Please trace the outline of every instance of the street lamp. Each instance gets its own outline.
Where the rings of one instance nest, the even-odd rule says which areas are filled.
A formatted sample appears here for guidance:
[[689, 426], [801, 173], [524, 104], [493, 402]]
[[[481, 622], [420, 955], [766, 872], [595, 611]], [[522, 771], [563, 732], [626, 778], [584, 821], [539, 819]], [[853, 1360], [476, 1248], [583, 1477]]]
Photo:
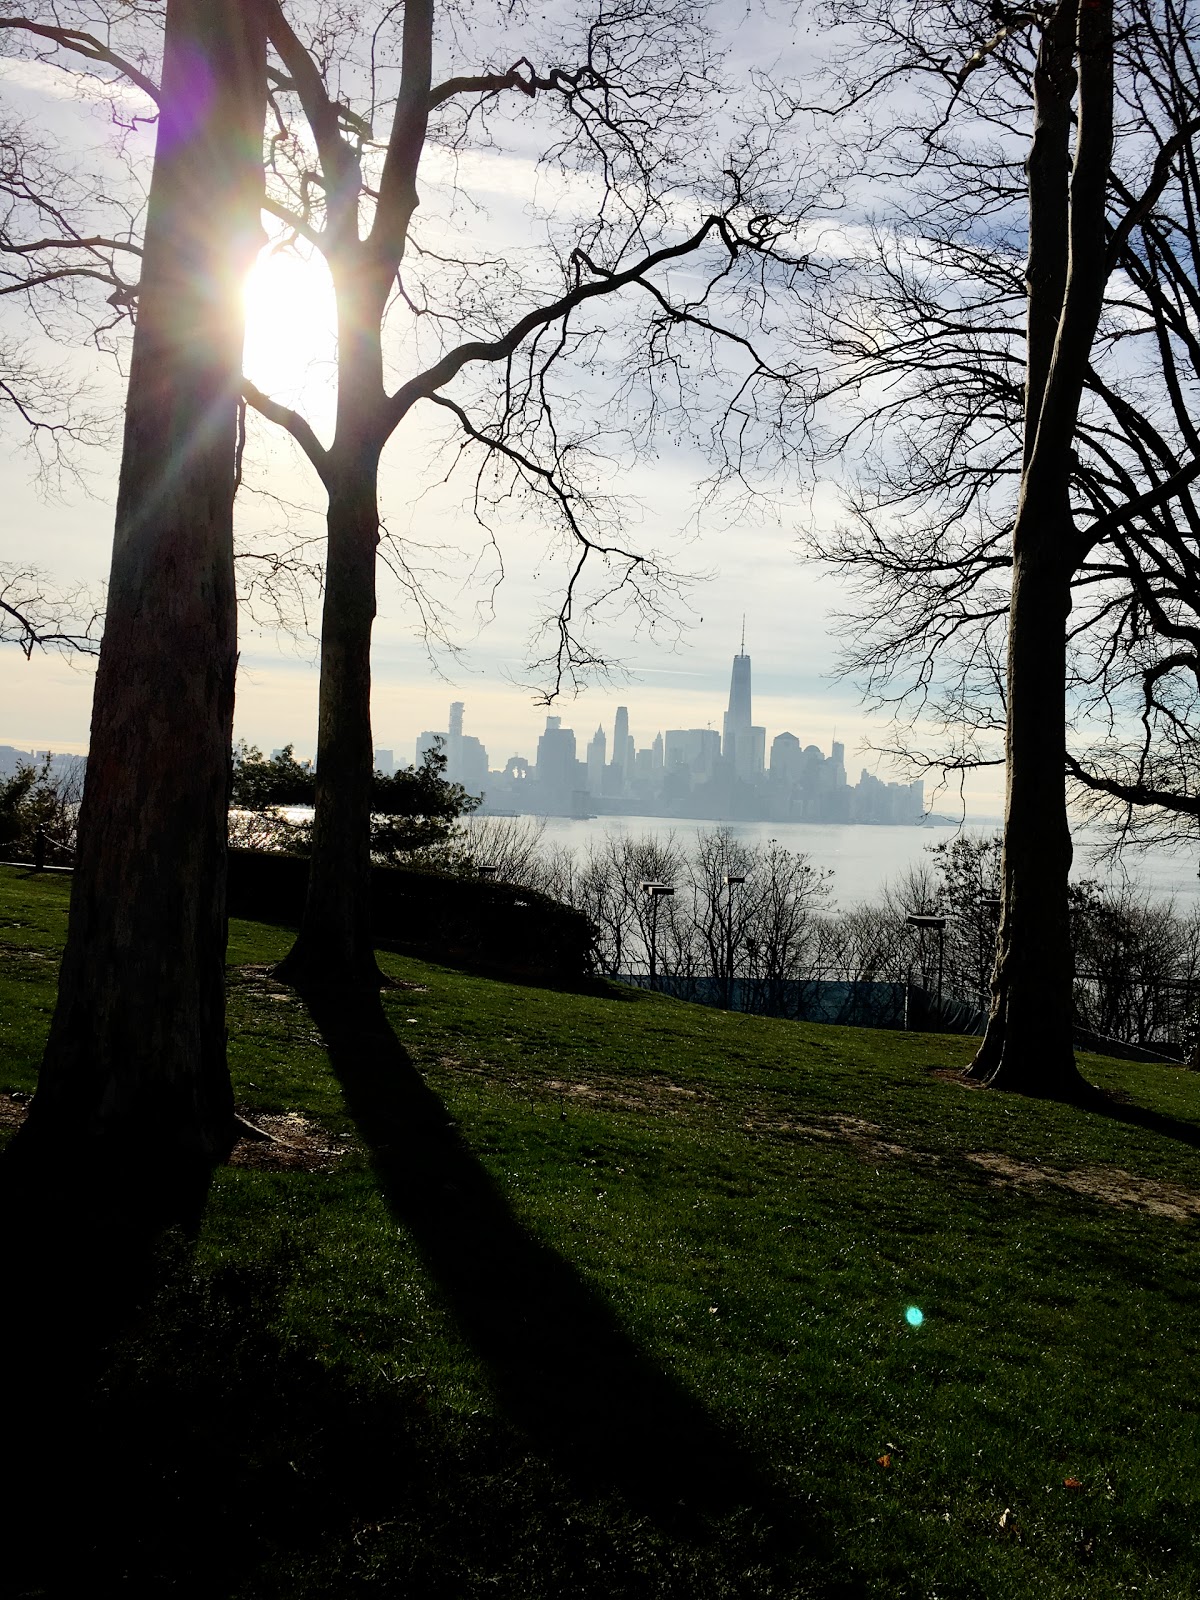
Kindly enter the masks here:
[[906, 920], [907, 924], [921, 929], [932, 928], [938, 931], [938, 978], [937, 993], [939, 1021], [941, 1016], [944, 966], [944, 934], [947, 920], [946, 916], [924, 915], [907, 915]]
[[733, 928], [733, 887], [745, 883], [745, 875], [725, 873], [723, 880], [727, 893], [726, 918], [726, 963], [725, 1008], [732, 1008], [734, 951]]
[[673, 887], [655, 880], [645, 880], [640, 883], [641, 892], [649, 898], [650, 906], [649, 987], [655, 989], [657, 981], [657, 933], [658, 903], [663, 897], [672, 896], [675, 891]]

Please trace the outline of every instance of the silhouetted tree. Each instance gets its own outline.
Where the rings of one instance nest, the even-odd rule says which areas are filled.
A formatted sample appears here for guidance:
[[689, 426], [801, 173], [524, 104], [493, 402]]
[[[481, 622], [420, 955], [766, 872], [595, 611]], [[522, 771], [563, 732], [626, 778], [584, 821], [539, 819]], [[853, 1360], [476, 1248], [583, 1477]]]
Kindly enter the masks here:
[[[917, 0], [901, 7], [852, 3], [834, 8], [857, 32], [859, 55], [841, 115], [871, 124], [846, 137], [905, 194], [893, 227], [880, 224], [809, 327], [838, 362], [824, 389], [843, 417], [839, 436], [863, 467], [848, 526], [815, 547], [863, 580], [874, 622], [847, 652], [875, 695], [928, 720], [933, 712], [960, 742], [941, 759], [961, 767], [989, 757], [978, 746], [1002, 716], [1007, 783], [1002, 916], [989, 1031], [971, 1072], [989, 1082], [1034, 1093], [1074, 1095], [1082, 1089], [1071, 1048], [1070, 834], [1066, 808], [1068, 686], [1121, 729], [1122, 695], [1190, 670], [1173, 638], [1200, 596], [1193, 559], [1197, 518], [1191, 487], [1200, 470], [1187, 393], [1200, 374], [1186, 271], [1198, 114], [1194, 23], [1187, 5], [1123, 2], [1115, 38], [1111, 0], [1023, 11]], [[864, 110], [901, 82], [922, 85], [930, 113], [913, 118], [910, 94], [889, 131]]]
[[[322, 626], [316, 794], [309, 893], [299, 936], [280, 972], [299, 983], [377, 983], [368, 917], [372, 764], [370, 652], [380, 531], [377, 476], [384, 447], [416, 406], [434, 404], [461, 429], [463, 450], [481, 452], [481, 471], [509, 475], [498, 493], [526, 492], [576, 547], [557, 617], [550, 670], [556, 684], [597, 659], [580, 641], [581, 574], [589, 555], [609, 568], [608, 595], [624, 588], [640, 596], [658, 579], [653, 563], [596, 514], [599, 496], [587, 473], [598, 429], [565, 428], [573, 400], [554, 396], [553, 369], [570, 358], [579, 377], [611, 333], [582, 319], [590, 306], [629, 290], [644, 296], [661, 323], [660, 346], [643, 364], [677, 382], [684, 367], [669, 350], [668, 331], [682, 327], [718, 337], [703, 288], [684, 299], [670, 277], [672, 266], [713, 252], [708, 275], [730, 278], [748, 246], [734, 218], [753, 230], [752, 251], [768, 251], [774, 233], [765, 216], [749, 217], [735, 184], [722, 207], [678, 225], [684, 159], [698, 155], [697, 133], [714, 86], [698, 7], [687, 0], [624, 0], [580, 13], [577, 61], [537, 66], [525, 56], [496, 65], [485, 43], [482, 65], [465, 60], [453, 7], [417, 0], [404, 3], [398, 77], [390, 94], [384, 88], [395, 6], [382, 9], [372, 42], [361, 109], [350, 105], [357, 34], [307, 47], [281, 7], [271, 0], [270, 36], [283, 68], [274, 93], [280, 128], [268, 208], [290, 236], [321, 252], [330, 269], [337, 310], [337, 416], [328, 446], [301, 413], [246, 385], [250, 406], [289, 431], [318, 474], [328, 497], [328, 539]], [[431, 146], [459, 152], [494, 107], [515, 101], [551, 115], [539, 156], [551, 170], [590, 175], [596, 192], [532, 273], [522, 274], [514, 263], [424, 247], [416, 228], [422, 185], [418, 168]], [[402, 349], [410, 371], [394, 388], [385, 380], [388, 316], [408, 319]], [[741, 337], [744, 387], [764, 371], [747, 338]], [[374, 141], [371, 111], [383, 102], [393, 105], [387, 138]], [[438, 56], [450, 56], [452, 71], [439, 82], [433, 71]], [[421, 334], [435, 342], [434, 358], [421, 361]]]
[[22, 1137], [25, 1148], [54, 1144], [88, 1156], [152, 1206], [174, 1207], [185, 1189], [228, 1152], [233, 1136], [232, 1097], [224, 1047], [224, 873], [236, 643], [232, 550], [235, 434], [243, 322], [240, 285], [261, 239], [262, 140], [265, 106], [265, 22], [257, 0], [168, 0], [156, 152], [145, 232], [105, 628], [98, 669], [69, 928], [57, 1003], [35, 1098]]

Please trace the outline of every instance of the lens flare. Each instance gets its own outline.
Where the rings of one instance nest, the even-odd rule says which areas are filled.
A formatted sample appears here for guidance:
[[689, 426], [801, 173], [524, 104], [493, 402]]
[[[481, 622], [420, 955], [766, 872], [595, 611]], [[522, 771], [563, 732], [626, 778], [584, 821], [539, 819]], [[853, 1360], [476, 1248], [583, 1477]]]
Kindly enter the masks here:
[[908, 1324], [915, 1328], [921, 1326], [924, 1320], [924, 1315], [919, 1307], [912, 1305], [907, 1308], [905, 1312], [905, 1319]]

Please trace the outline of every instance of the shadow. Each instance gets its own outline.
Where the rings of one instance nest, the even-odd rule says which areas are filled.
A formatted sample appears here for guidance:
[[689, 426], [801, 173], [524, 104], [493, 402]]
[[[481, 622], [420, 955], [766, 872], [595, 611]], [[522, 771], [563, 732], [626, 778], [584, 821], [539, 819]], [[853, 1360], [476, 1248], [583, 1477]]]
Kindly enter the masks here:
[[6, 1500], [5, 1593], [17, 1600], [76, 1600], [81, 1593], [149, 1600], [253, 1596], [255, 1600], [355, 1600], [390, 1594], [427, 1600], [758, 1600], [763, 1593], [847, 1593], [811, 1585], [812, 1565], [794, 1548], [773, 1559], [758, 1527], [739, 1527], [720, 1549], [679, 1539], [627, 1516], [613, 1499], [577, 1499], [504, 1423], [475, 1417], [465, 1428], [427, 1403], [423, 1387], [348, 1381], [285, 1335], [287, 1288], [304, 1261], [285, 1259], [198, 1275], [183, 1247], [161, 1256], [158, 1289], [131, 1334], [112, 1347], [100, 1382], [78, 1397], [72, 1416], [56, 1410], [30, 1456], [6, 1430], [4, 1457], [14, 1468], [15, 1492]]
[[[310, 1000], [395, 1216], [413, 1235], [497, 1389], [500, 1415], [457, 1417], [413, 1373], [401, 1379], [348, 1376], [288, 1335], [288, 1298], [306, 1263], [290, 1244], [250, 1266], [196, 1269], [188, 1233], [126, 1227], [69, 1161], [33, 1160], [10, 1147], [0, 1159], [0, 1215], [5, 1303], [0, 1339], [6, 1393], [0, 1495], [11, 1537], [5, 1557], [5, 1592], [17, 1600], [74, 1600], [82, 1592], [149, 1600], [252, 1594], [256, 1600], [347, 1600], [395, 1591], [416, 1600], [517, 1600], [570, 1594], [576, 1600], [752, 1600], [764, 1575], [780, 1576], [784, 1591], [854, 1596], [816, 1519], [785, 1505], [697, 1404], [635, 1348], [605, 1306], [562, 1259], [526, 1232], [410, 1063], [373, 994], [355, 1002]], [[131, 1164], [127, 1198], [138, 1192], [137, 1164]]]
[[64, 1374], [85, 1371], [90, 1357], [118, 1334], [157, 1281], [157, 1258], [163, 1236], [171, 1232], [184, 1239], [195, 1238], [204, 1211], [212, 1176], [209, 1164], [157, 1149], [151, 1137], [115, 1139], [100, 1148], [72, 1129], [38, 1123], [32, 1113], [0, 1153], [0, 1237], [3, 1241], [3, 1275], [10, 1314], [0, 1319], [0, 1361], [14, 1361], [25, 1371], [61, 1368]]
[[518, 970], [504, 963], [462, 958], [418, 944], [376, 937], [373, 942], [375, 950], [422, 962], [474, 977], [480, 977], [514, 986], [611, 1000], [616, 1002], [643, 1001], [649, 997], [648, 992], [600, 975], [582, 973], [571, 977], [547, 975]]
[[1115, 1093], [1088, 1085], [1090, 1092], [1071, 1102], [1095, 1115], [1158, 1135], [1194, 1148], [1200, 1148], [1200, 1125], [1126, 1100]]
[[686, 1537], [703, 1536], [704, 1523], [746, 1511], [766, 1520], [793, 1553], [802, 1548], [819, 1564], [829, 1560], [830, 1545], [811, 1518], [803, 1527], [743, 1452], [718, 1429], [701, 1405], [639, 1350], [601, 1299], [563, 1258], [527, 1231], [454, 1127], [442, 1102], [425, 1084], [392, 1031], [376, 995], [305, 994], [395, 1220], [410, 1232], [472, 1347], [485, 1363], [504, 1413], [560, 1473], [586, 1495], [618, 1492], [636, 1510]]

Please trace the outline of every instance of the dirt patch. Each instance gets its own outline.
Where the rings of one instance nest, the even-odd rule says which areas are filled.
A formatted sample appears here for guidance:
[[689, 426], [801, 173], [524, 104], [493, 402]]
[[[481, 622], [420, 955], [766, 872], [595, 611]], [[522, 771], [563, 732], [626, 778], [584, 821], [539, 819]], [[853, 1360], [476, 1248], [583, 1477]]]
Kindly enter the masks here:
[[834, 1113], [811, 1122], [794, 1121], [758, 1115], [747, 1119], [743, 1124], [748, 1130], [781, 1132], [789, 1135], [835, 1141], [848, 1145], [858, 1154], [869, 1160], [903, 1158], [911, 1160], [930, 1162], [940, 1159], [931, 1153], [919, 1151], [884, 1138], [882, 1128], [861, 1118]]
[[[1117, 1167], [1100, 1166], [1084, 1169], [1058, 1169], [993, 1151], [963, 1152], [964, 1159], [985, 1170], [995, 1183], [1016, 1187], [1043, 1184], [1059, 1187], [1119, 1208], [1134, 1209], [1180, 1221], [1200, 1220], [1200, 1192], [1177, 1184], [1146, 1178]], [[743, 1125], [753, 1131], [765, 1130], [844, 1143], [866, 1160], [905, 1159], [918, 1163], [939, 1164], [945, 1156], [908, 1147], [883, 1137], [884, 1130], [864, 1119], [833, 1113], [814, 1121], [793, 1121], [760, 1117], [748, 1119]]]
[[228, 969], [228, 980], [241, 994], [258, 999], [267, 998], [278, 1001], [288, 1001], [299, 1004], [299, 997], [294, 989], [273, 978], [274, 964], [243, 964]]
[[986, 1084], [979, 1080], [966, 1077], [962, 1068], [931, 1067], [926, 1069], [927, 1075], [932, 1078], [956, 1084], [959, 1087], [970, 1090], [980, 1090], [985, 1088]]
[[[300, 1170], [310, 1172], [331, 1171], [348, 1153], [358, 1148], [351, 1136], [334, 1135], [297, 1112], [270, 1115], [256, 1114], [239, 1107], [239, 1116], [263, 1136], [257, 1139], [248, 1133], [241, 1137], [231, 1153], [229, 1165], [271, 1171]], [[25, 1121], [31, 1096], [19, 1094], [0, 1094], [0, 1128], [16, 1130]]]
[[0, 1128], [17, 1129], [24, 1121], [28, 1106], [30, 1096], [21, 1094], [0, 1094]]
[[525, 1097], [549, 1097], [563, 1104], [567, 1102], [661, 1114], [678, 1117], [695, 1107], [712, 1101], [713, 1097], [706, 1089], [682, 1086], [663, 1076], [613, 1078], [600, 1075], [587, 1081], [518, 1076], [480, 1060], [469, 1061], [450, 1055], [437, 1057], [438, 1068], [449, 1073], [473, 1076], [503, 1085], [515, 1094]]
[[334, 1135], [296, 1111], [273, 1115], [257, 1114], [242, 1110], [238, 1113], [252, 1127], [267, 1137], [260, 1138], [244, 1135], [235, 1146], [229, 1160], [229, 1165], [272, 1171], [302, 1170], [309, 1172], [331, 1171], [347, 1153], [358, 1147], [350, 1135]]
[[1066, 1189], [1117, 1207], [1140, 1210], [1179, 1221], [1200, 1220], [1200, 1192], [1176, 1184], [1144, 1178], [1120, 1168], [1101, 1166], [1085, 1169], [1058, 1169], [1020, 1160], [1002, 1153], [985, 1151], [966, 1153], [967, 1160], [989, 1172], [997, 1182], [1013, 1186], [1047, 1184]]
[[690, 1105], [699, 1103], [710, 1098], [704, 1091], [679, 1085], [663, 1078], [618, 1079], [599, 1079], [589, 1082], [551, 1079], [542, 1081], [544, 1091], [562, 1100], [568, 1099], [598, 1105], [614, 1106], [626, 1109], [680, 1115]]

